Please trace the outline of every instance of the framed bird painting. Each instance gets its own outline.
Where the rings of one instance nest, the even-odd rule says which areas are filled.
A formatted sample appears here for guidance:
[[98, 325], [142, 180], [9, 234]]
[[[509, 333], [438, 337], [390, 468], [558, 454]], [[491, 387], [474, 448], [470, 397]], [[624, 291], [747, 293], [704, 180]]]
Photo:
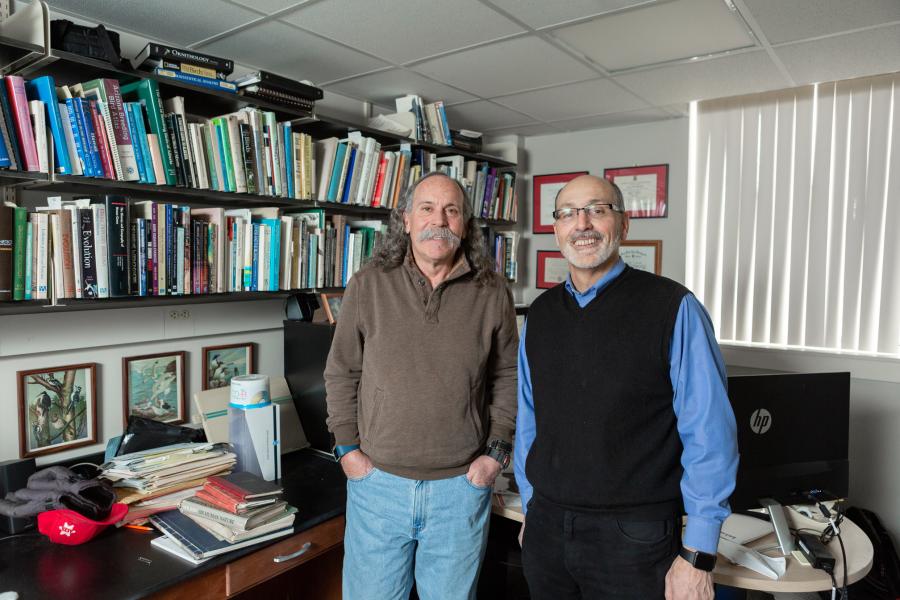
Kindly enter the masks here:
[[251, 342], [234, 344], [202, 347], [203, 365], [203, 390], [229, 386], [232, 377], [252, 374], [254, 370], [254, 352], [255, 344]]
[[20, 457], [24, 458], [54, 453], [96, 443], [98, 438], [97, 429], [97, 409], [96, 362], [58, 367], [17, 371]]
[[185, 351], [163, 353], [128, 357], [123, 358], [122, 374], [123, 386], [123, 419], [127, 425], [128, 417], [134, 415], [168, 423], [184, 423], [187, 419], [187, 411], [185, 373]]

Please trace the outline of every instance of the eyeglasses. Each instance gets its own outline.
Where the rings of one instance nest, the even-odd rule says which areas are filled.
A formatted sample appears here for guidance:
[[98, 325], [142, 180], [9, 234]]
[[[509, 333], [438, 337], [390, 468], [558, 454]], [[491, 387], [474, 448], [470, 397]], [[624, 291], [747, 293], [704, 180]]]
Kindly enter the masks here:
[[555, 220], [563, 222], [570, 222], [576, 219], [579, 211], [584, 211], [589, 218], [596, 220], [600, 220], [616, 212], [624, 212], [612, 203], [593, 203], [580, 208], [568, 207], [555, 210], [552, 214]]

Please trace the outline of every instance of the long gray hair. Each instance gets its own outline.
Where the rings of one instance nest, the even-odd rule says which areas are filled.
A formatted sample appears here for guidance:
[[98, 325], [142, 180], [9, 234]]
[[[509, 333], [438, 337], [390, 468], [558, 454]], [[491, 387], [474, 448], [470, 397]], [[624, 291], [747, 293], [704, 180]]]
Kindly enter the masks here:
[[404, 216], [407, 211], [411, 211], [416, 190], [426, 180], [433, 177], [445, 177], [456, 185], [462, 199], [464, 221], [466, 225], [466, 233], [461, 243], [461, 247], [474, 273], [475, 280], [480, 286], [496, 281], [493, 261], [486, 253], [485, 243], [480, 229], [472, 214], [472, 208], [464, 188], [458, 181], [440, 172], [432, 172], [421, 178], [408, 188], [397, 207], [391, 213], [387, 232], [376, 249], [368, 265], [386, 270], [398, 267], [404, 262], [411, 243], [410, 237], [405, 230]]

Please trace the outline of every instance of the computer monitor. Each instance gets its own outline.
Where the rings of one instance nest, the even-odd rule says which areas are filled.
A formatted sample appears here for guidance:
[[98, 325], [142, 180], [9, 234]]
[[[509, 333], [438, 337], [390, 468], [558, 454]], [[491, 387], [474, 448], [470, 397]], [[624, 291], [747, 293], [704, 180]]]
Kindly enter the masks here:
[[728, 393], [736, 418], [740, 460], [735, 491], [730, 499], [732, 510], [739, 510], [761, 506], [758, 499], [766, 497], [775, 498], [783, 504], [793, 504], [806, 499], [804, 492], [811, 490], [824, 490], [840, 497], [848, 496], [849, 478], [848, 439], [850, 373], [784, 373], [778, 374], [735, 375], [728, 378]]

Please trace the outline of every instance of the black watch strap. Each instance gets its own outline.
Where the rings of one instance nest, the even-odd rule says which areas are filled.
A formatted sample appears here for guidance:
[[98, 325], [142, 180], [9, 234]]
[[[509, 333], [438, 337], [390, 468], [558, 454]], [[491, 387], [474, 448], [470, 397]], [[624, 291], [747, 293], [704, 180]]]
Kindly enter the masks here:
[[509, 465], [511, 458], [512, 448], [511, 444], [502, 440], [496, 439], [490, 442], [484, 454], [496, 460], [501, 464], [501, 467], [505, 469]]
[[716, 554], [710, 554], [694, 550], [690, 550], [682, 546], [678, 554], [695, 568], [708, 572], [712, 571], [715, 567], [717, 556]]

